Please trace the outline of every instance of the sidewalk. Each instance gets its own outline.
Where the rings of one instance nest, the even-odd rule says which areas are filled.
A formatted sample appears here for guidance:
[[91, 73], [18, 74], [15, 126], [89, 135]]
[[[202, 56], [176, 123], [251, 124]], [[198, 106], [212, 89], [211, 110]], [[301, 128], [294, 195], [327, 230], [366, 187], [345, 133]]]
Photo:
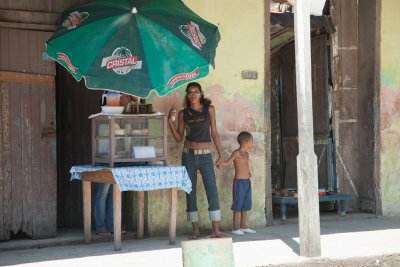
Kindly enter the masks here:
[[[376, 263], [380, 263], [382, 258], [388, 258], [390, 254], [398, 260], [400, 253], [400, 218], [377, 218], [369, 214], [348, 214], [345, 218], [334, 215], [321, 215], [321, 257], [310, 259], [299, 256], [298, 221], [292, 219], [283, 224], [279, 221], [275, 221], [275, 225], [256, 229], [258, 234], [249, 234], [242, 237], [233, 236], [234, 259], [236, 267], [265, 266], [334, 266], [330, 261], [341, 260], [341, 261], [356, 257], [362, 257], [360, 261], [367, 257]], [[168, 237], [158, 238], [147, 238], [140, 240], [132, 239], [132, 236], [127, 236], [127, 240], [122, 240], [122, 251], [114, 252], [112, 239], [106, 242], [97, 242], [90, 244], [82, 244], [82, 232], [74, 230], [60, 235], [57, 240], [48, 238], [47, 242], [31, 240], [0, 242], [0, 266], [55, 266], [59, 267], [70, 266], [76, 267], [81, 266], [124, 266], [153, 267], [157, 266], [170, 267], [178, 267], [182, 265], [181, 241], [188, 241], [187, 236], [177, 236], [176, 245], [172, 246], [168, 245]], [[30, 242], [36, 243], [42, 249], [14, 249]], [[397, 265], [365, 265], [350, 265], [353, 266], [399, 266]], [[322, 265], [311, 265], [312, 262], [326, 262]], [[70, 244], [71, 242], [76, 244], [68, 245], [49, 246], [53, 244]], [[339, 264], [335, 266], [349, 266]]]

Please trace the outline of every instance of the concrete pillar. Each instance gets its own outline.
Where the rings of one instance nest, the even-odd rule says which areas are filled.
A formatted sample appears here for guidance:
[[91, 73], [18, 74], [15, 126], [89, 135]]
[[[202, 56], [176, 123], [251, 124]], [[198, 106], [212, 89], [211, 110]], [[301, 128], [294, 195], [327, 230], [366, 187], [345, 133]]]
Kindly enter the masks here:
[[321, 255], [320, 240], [320, 231], [318, 189], [318, 181], [317, 158], [314, 152], [313, 118], [312, 99], [311, 51], [310, 32], [310, 0], [304, 0], [300, 1], [295, 1], [295, 41], [296, 63], [296, 77], [297, 97], [298, 119], [299, 154], [297, 157], [297, 178], [299, 198], [299, 223], [300, 245], [300, 255], [308, 257], [316, 257]]

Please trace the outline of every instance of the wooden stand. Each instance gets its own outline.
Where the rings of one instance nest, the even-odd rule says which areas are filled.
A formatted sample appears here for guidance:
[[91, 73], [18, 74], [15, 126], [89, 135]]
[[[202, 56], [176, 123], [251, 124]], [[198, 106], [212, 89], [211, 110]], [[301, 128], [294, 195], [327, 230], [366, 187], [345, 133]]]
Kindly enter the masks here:
[[[92, 118], [92, 165], [95, 166], [99, 163], [113, 168], [116, 163], [151, 162], [158, 162], [163, 161], [165, 166], [168, 158], [167, 151], [167, 115], [158, 113], [154, 114], [126, 115], [127, 114], [112, 115], [97, 115]], [[86, 172], [82, 172], [84, 207], [85, 243], [91, 242], [91, 182], [113, 184], [114, 230], [114, 238], [115, 250], [121, 250], [121, 192], [116, 184], [111, 170], [103, 170]], [[177, 204], [177, 189], [172, 187], [171, 192], [170, 226], [169, 233], [169, 244], [175, 245]], [[163, 142], [153, 149], [163, 151], [150, 158], [136, 157], [132, 157], [132, 150], [134, 146], [148, 146], [152, 147], [150, 139], [154, 140], [159, 139]], [[137, 238], [142, 239], [144, 235], [144, 191], [137, 191]], [[123, 133], [117, 135], [116, 130], [123, 129]], [[100, 141], [103, 141], [103, 146], [100, 145]], [[119, 147], [117, 144], [118, 140], [120, 143]], [[144, 133], [140, 130], [146, 130]]]
[[[81, 176], [83, 189], [83, 210], [85, 243], [91, 243], [91, 184], [92, 182], [113, 184], [114, 208], [114, 250], [121, 250], [121, 193], [113, 177], [111, 170], [97, 170], [99, 171], [87, 172], [82, 172]], [[177, 205], [177, 188], [171, 188], [171, 204], [169, 228], [169, 244], [174, 246], [176, 237], [176, 227]], [[137, 205], [138, 209], [137, 214], [137, 235], [138, 239], [142, 239], [144, 234], [144, 191], [138, 191], [137, 198]]]

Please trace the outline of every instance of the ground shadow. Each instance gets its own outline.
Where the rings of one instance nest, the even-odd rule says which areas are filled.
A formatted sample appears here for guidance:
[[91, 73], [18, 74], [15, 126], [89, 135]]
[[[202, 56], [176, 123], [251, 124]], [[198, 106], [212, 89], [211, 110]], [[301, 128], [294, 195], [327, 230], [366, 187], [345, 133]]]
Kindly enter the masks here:
[[[125, 236], [122, 242], [122, 251], [114, 251], [114, 247], [112, 238], [97, 239], [96, 242], [89, 244], [83, 244], [83, 231], [77, 228], [72, 234], [75, 236], [75, 241], [64, 242], [54, 240], [53, 244], [31, 246], [37, 249], [22, 249], [4, 250], [4, 244], [11, 241], [0, 242], [0, 266], [27, 263], [42, 262], [56, 260], [81, 258], [91, 256], [109, 255], [131, 253], [139, 253], [158, 250], [162, 253], [180, 253], [181, 242], [189, 240], [187, 235], [178, 235], [176, 239], [176, 245], [168, 245], [168, 237], [150, 238], [145, 238], [141, 240], [137, 240], [133, 234]], [[335, 214], [321, 215], [321, 235], [327, 235], [340, 233], [372, 231], [392, 229], [400, 229], [400, 222], [399, 218], [377, 218], [370, 214], [354, 214], [350, 213], [345, 218]], [[298, 231], [298, 222], [297, 218], [290, 218], [284, 222], [275, 219], [273, 226], [263, 227], [256, 228], [258, 234], [249, 234], [242, 237], [236, 236], [231, 237], [234, 243], [258, 241], [280, 240], [286, 244], [294, 253], [299, 254]], [[204, 240], [210, 238], [209, 233], [205, 233], [201, 236]]]

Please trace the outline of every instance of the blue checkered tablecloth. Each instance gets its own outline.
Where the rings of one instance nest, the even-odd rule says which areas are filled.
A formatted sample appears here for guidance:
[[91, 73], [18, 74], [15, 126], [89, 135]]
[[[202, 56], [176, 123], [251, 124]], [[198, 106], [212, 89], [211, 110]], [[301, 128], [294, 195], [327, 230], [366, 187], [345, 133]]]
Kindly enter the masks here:
[[116, 183], [121, 191], [146, 191], [171, 188], [177, 188], [183, 190], [189, 194], [192, 189], [192, 185], [185, 167], [181, 166], [168, 165], [166, 166], [142, 166], [120, 167], [108, 168], [110, 167], [83, 165], [85, 166], [73, 166], [70, 170], [71, 176], [71, 180], [76, 179], [80, 179], [80, 172], [88, 172], [109, 169], [112, 171]]

